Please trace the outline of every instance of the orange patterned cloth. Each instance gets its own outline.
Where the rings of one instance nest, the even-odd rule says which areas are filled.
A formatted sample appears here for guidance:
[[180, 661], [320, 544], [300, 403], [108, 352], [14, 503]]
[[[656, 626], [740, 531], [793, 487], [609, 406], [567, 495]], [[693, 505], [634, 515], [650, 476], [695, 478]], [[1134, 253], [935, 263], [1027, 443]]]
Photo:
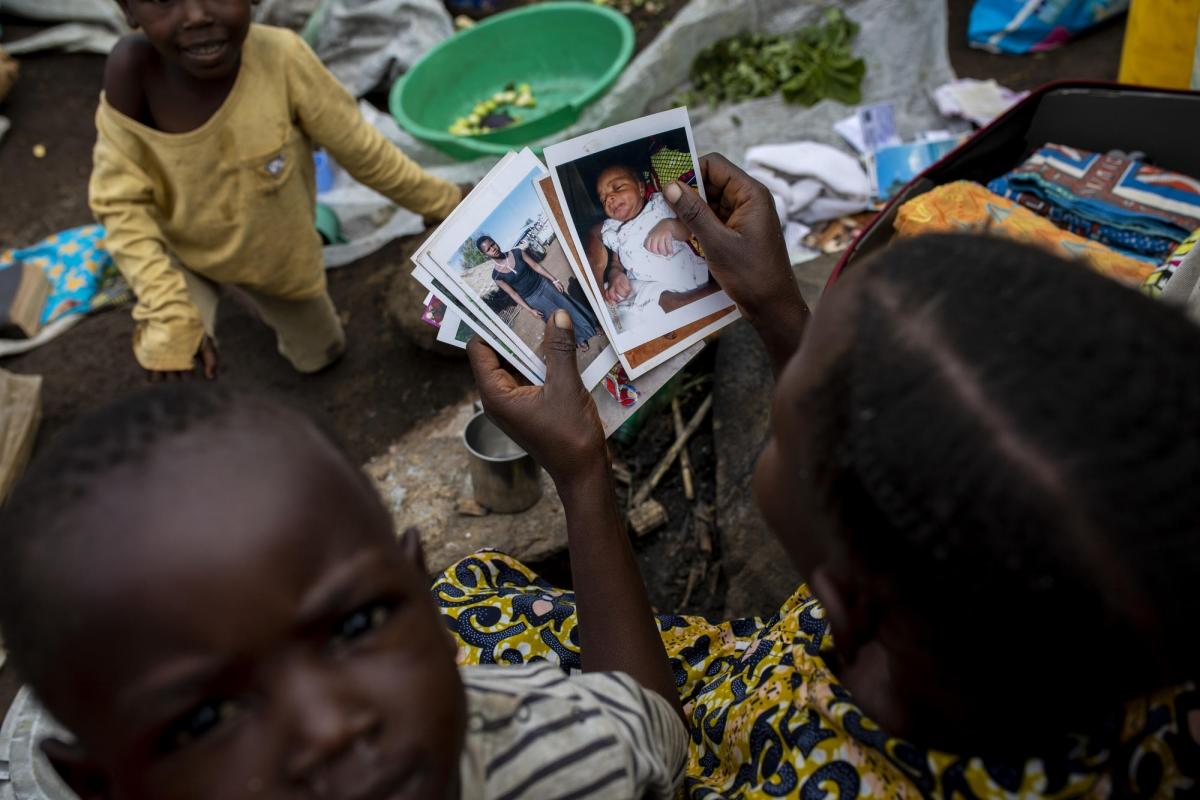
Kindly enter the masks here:
[[1127, 284], [1139, 285], [1156, 269], [1156, 265], [1121, 254], [1102, 244], [1061, 229], [1048, 220], [990, 191], [980, 184], [968, 181], [959, 181], [938, 187], [909, 201], [900, 207], [895, 222], [895, 229], [901, 237], [940, 232], [985, 232], [1040, 246], [1069, 259], [1080, 259], [1096, 271]]

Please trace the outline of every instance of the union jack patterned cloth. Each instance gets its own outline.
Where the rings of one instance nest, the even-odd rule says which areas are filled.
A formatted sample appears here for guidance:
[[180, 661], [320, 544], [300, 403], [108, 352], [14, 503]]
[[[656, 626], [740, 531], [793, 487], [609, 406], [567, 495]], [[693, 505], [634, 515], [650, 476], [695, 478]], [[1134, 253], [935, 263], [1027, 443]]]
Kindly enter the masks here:
[[1126, 254], [1161, 264], [1200, 224], [1200, 180], [1118, 153], [1100, 154], [1056, 144], [1045, 144], [1020, 166], [987, 186], [994, 193], [1008, 198], [1053, 221], [1059, 227], [1100, 242]]

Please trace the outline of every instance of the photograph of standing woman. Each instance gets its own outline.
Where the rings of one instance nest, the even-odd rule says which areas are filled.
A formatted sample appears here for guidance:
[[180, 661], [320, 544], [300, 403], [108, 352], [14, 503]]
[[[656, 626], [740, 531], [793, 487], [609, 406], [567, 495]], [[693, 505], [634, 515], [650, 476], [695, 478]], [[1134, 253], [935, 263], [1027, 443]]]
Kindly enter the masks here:
[[587, 290], [575, 275], [562, 243], [558, 238], [533, 184], [547, 173], [531, 153], [515, 160], [491, 181], [488, 188], [496, 198], [495, 205], [483, 205], [478, 215], [461, 215], [445, 247], [433, 255], [444, 260], [448, 274], [502, 324], [532, 359], [544, 361], [543, 343], [546, 321], [559, 309], [566, 311], [573, 320], [579, 369], [590, 389], [617, 361], [587, 295]]
[[491, 277], [497, 287], [511, 298], [516, 305], [539, 321], [543, 321], [558, 308], [566, 310], [573, 320], [577, 348], [582, 352], [590, 351], [589, 340], [597, 334], [598, 323], [590, 308], [568, 295], [566, 285], [544, 268], [520, 246], [504, 252], [491, 236], [484, 234], [476, 239], [475, 244], [479, 251], [490, 260], [492, 267]]

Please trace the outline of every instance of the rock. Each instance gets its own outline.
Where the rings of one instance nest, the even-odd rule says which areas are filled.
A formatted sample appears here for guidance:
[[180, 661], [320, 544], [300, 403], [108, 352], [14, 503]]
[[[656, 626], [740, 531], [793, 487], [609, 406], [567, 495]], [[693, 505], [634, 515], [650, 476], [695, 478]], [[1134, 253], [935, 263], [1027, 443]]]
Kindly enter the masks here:
[[471, 497], [461, 497], [456, 503], [456, 510], [459, 515], [474, 517], [482, 517], [486, 516], [490, 513], [489, 509], [485, 507]]
[[401, 332], [406, 338], [424, 350], [451, 357], [465, 358], [465, 351], [436, 341], [438, 330], [421, 320], [424, 299], [429, 291], [412, 277], [413, 265], [410, 257], [425, 241], [419, 237], [409, 237], [403, 246], [395, 269], [392, 274], [385, 296], [385, 312], [387, 317]]
[[429, 570], [434, 573], [481, 549], [494, 548], [529, 563], [543, 561], [566, 550], [566, 524], [561, 502], [549, 477], [542, 473], [543, 496], [530, 510], [517, 514], [492, 514], [482, 517], [462, 516], [459, 509], [459, 499], [472, 497], [467, 454], [460, 437], [475, 408], [471, 400], [449, 407], [407, 433], [386, 452], [364, 465], [364, 471], [374, 483], [394, 519], [396, 532], [415, 526], [420, 532]]
[[800, 577], [762, 519], [749, 489], [755, 464], [768, 438], [771, 395], [774, 383], [769, 361], [760, 339], [744, 319], [729, 327], [722, 336], [716, 362], [716, 384], [714, 390], [714, 448], [717, 455], [716, 502], [716, 522], [725, 573], [728, 580], [725, 614], [726, 618], [773, 614], [800, 583]]

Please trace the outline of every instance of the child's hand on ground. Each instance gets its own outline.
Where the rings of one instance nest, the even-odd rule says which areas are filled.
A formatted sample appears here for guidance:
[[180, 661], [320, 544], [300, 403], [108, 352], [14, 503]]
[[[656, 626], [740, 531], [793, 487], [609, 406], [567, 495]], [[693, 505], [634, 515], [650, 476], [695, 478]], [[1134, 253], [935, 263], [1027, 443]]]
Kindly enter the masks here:
[[603, 430], [594, 402], [580, 380], [576, 358], [576, 344], [570, 315], [559, 309], [547, 324], [544, 341], [547, 369], [546, 384], [541, 387], [522, 385], [501, 365], [497, 353], [477, 336], [468, 344], [468, 353], [484, 408], [490, 418], [537, 461], [561, 487], [589, 469], [607, 465], [607, 452]]
[[649, 233], [644, 243], [645, 248], [652, 253], [665, 257], [671, 257], [676, 251], [678, 242], [686, 241], [690, 237], [690, 233], [685, 225], [676, 219], [665, 219], [656, 224]]
[[[214, 342], [209, 336], [205, 335], [196, 356], [199, 361], [200, 374], [207, 380], [215, 380], [218, 373], [218, 357]], [[197, 376], [195, 368], [193, 370], [181, 371], [168, 371], [146, 370], [147, 378], [150, 382], [160, 382], [189, 379]]]
[[686, 227], [696, 235], [705, 253], [712, 275], [756, 328], [767, 345], [776, 369], [780, 369], [797, 346], [808, 311], [793, 275], [781, 226], [772, 197], [766, 188], [719, 154], [708, 154], [701, 159], [701, 170], [708, 199], [707, 205], [691, 187], [677, 181], [665, 187], [664, 195]]

